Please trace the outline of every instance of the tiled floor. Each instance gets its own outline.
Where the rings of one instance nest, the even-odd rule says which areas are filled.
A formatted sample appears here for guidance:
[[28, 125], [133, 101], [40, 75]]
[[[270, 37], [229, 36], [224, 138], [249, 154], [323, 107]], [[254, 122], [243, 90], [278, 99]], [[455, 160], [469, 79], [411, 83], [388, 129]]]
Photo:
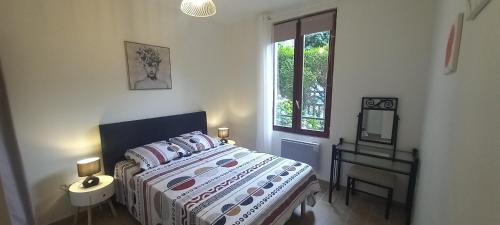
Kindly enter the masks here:
[[[344, 192], [334, 192], [332, 199], [332, 204], [328, 203], [328, 193], [325, 191], [317, 194], [317, 204], [313, 207], [307, 206], [306, 213], [302, 218], [300, 215], [300, 207], [297, 208], [291, 218], [285, 225], [404, 225], [404, 209], [396, 203], [391, 210], [390, 220], [384, 220], [385, 200], [361, 194], [353, 196], [349, 207], [345, 206]], [[141, 225], [128, 212], [126, 208], [120, 205], [115, 205], [118, 215], [115, 219], [106, 205], [101, 208], [97, 207], [93, 209], [93, 225]], [[87, 220], [86, 213], [80, 214], [78, 224], [82, 225], [87, 224]], [[54, 225], [61, 225], [72, 224], [73, 219], [72, 217], [53, 224]]]
[[290, 220], [285, 225], [405, 225], [405, 212], [402, 205], [394, 204], [390, 213], [390, 220], [384, 220], [385, 206], [385, 201], [386, 200], [362, 194], [356, 194], [355, 196], [351, 196], [349, 206], [345, 206], [345, 196], [344, 192], [334, 192], [332, 198], [332, 205], [328, 201], [328, 193], [325, 191], [317, 195], [317, 204], [312, 208], [307, 205], [307, 213], [302, 218], [300, 215], [300, 208], [296, 209]]

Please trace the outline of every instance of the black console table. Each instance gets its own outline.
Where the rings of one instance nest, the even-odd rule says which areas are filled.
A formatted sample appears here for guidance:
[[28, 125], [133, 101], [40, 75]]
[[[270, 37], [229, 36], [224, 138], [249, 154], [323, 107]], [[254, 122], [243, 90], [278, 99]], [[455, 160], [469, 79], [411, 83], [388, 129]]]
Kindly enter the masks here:
[[413, 149], [412, 152], [396, 150], [379, 146], [368, 144], [358, 144], [356, 148], [355, 142], [347, 142], [342, 137], [337, 145], [332, 145], [332, 150], [330, 174], [329, 197], [329, 202], [331, 203], [333, 189], [340, 190], [340, 186], [341, 168], [342, 162], [359, 165], [372, 168], [408, 176], [409, 178], [406, 200], [407, 218], [407, 224], [410, 224], [415, 189], [416, 177], [419, 164], [418, 153], [417, 149]]

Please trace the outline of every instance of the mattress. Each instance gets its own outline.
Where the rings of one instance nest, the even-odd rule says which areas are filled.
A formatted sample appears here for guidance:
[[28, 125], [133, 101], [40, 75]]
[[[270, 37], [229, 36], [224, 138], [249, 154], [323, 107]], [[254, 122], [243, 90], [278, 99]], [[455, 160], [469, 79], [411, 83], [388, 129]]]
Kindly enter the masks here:
[[320, 191], [320, 187], [313, 170], [309, 165], [292, 160], [268, 154], [251, 151], [245, 148], [229, 145], [224, 145], [172, 161], [168, 163], [146, 171], [142, 171], [131, 161], [122, 161], [117, 163], [115, 167], [116, 201], [125, 205], [133, 216], [144, 225], [204, 225], [213, 224], [217, 225], [270, 224], [282, 225], [287, 221], [296, 207], [307, 198], [313, 201], [313, 194]]

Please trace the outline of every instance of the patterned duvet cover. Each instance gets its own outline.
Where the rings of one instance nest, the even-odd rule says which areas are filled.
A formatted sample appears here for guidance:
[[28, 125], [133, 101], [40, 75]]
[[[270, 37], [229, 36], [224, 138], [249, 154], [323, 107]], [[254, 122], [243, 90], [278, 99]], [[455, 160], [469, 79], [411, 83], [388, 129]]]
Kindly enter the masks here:
[[230, 145], [225, 145], [198, 153], [188, 157], [181, 158], [160, 166], [143, 172], [131, 161], [121, 161], [115, 165], [116, 193], [117, 200], [128, 207], [131, 214], [144, 225], [204, 225], [213, 224], [217, 225], [270, 224], [282, 225], [289, 219], [295, 207], [308, 198], [312, 198], [313, 194], [320, 191], [318, 182], [312, 168], [306, 164], [268, 154], [253, 152], [247, 149]]

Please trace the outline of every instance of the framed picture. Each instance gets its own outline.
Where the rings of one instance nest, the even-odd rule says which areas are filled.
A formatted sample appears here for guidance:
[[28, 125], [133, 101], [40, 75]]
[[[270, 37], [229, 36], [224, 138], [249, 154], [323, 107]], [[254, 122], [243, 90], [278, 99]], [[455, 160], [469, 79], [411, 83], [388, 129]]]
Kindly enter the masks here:
[[460, 48], [461, 37], [462, 33], [462, 29], [464, 14], [461, 12], [451, 26], [448, 35], [445, 54], [444, 73], [449, 74], [455, 72], [457, 68]]
[[472, 20], [476, 18], [479, 14], [486, 6], [491, 0], [466, 0], [466, 11], [467, 15], [466, 16], [467, 20]]
[[171, 73], [170, 52], [170, 48], [131, 42], [125, 41], [126, 56], [130, 90], [140, 90], [163, 89], [172, 89]]

